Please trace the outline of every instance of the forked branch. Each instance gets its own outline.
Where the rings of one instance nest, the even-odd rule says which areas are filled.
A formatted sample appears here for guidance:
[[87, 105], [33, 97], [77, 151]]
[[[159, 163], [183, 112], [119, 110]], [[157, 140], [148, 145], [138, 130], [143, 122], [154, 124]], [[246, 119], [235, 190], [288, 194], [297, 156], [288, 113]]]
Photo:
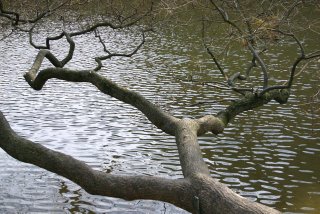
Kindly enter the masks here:
[[289, 89], [292, 87], [294, 78], [295, 77], [296, 69], [300, 62], [304, 61], [305, 60], [309, 60], [320, 57], [320, 51], [316, 51], [310, 54], [306, 55], [305, 50], [302, 44], [298, 38], [292, 33], [290, 33], [284, 32], [278, 29], [269, 29], [271, 30], [278, 33], [282, 34], [282, 35], [291, 37], [294, 39], [298, 46], [300, 51], [300, 54], [293, 63], [290, 71], [290, 75], [286, 85], [279, 85], [271, 86], [266, 88], [260, 92], [260, 95], [264, 95], [267, 92], [277, 89]]
[[61, 68], [63, 67], [72, 59], [75, 48], [75, 44], [74, 42], [68, 33], [64, 32], [63, 32], [69, 44], [69, 50], [67, 56], [61, 61], [56, 58], [49, 50], [43, 50], [45, 49], [40, 50], [31, 68], [28, 73], [28, 74], [33, 80], [36, 76], [38, 71], [39, 70], [44, 59], [45, 58], [46, 58], [56, 67]]
[[[221, 16], [224, 22], [235, 28], [241, 37], [246, 41], [248, 48], [252, 54], [254, 58], [253, 62], [257, 61], [262, 71], [263, 77], [263, 87], [264, 89], [268, 87], [268, 71], [266, 66], [263, 60], [260, 56], [259, 52], [255, 49], [253, 37], [251, 27], [247, 20], [244, 16], [240, 8], [240, 5], [238, 1], [235, 1], [236, 8], [239, 10], [245, 20], [246, 24], [248, 28], [249, 33], [247, 36], [244, 32], [234, 21], [230, 20], [228, 15], [227, 12], [217, 5], [217, 4], [214, 0], [210, 0], [211, 3], [219, 13]], [[251, 68], [247, 70], [250, 72]]]
[[132, 52], [127, 54], [123, 53], [112, 53], [106, 49], [104, 43], [102, 41], [100, 36], [98, 36], [100, 42], [103, 44], [104, 48], [108, 54], [109, 55], [97, 57], [96, 56], [95, 61], [96, 61], [98, 65], [97, 66], [94, 70], [94, 71], [98, 71], [103, 67], [102, 62], [103, 61], [109, 59], [111, 59], [113, 57], [131, 57], [136, 54], [141, 47], [142, 47], [145, 42], [145, 32], [147, 31], [143, 31], [142, 34], [142, 39], [141, 43], [137, 46], [136, 47]]
[[47, 80], [54, 78], [71, 82], [87, 82], [92, 84], [98, 88], [101, 92], [109, 95], [119, 100], [131, 105], [135, 107], [139, 110], [156, 126], [160, 129], [167, 133], [171, 135], [175, 135], [175, 128], [178, 119], [173, 117], [156, 106], [137, 93], [129, 90], [125, 88], [119, 86], [113, 82], [104, 77], [100, 75], [96, 72], [91, 70], [72, 70], [64, 68], [48, 68], [35, 73], [36, 70], [31, 70], [25, 73], [24, 77], [31, 87], [36, 90], [41, 90]]

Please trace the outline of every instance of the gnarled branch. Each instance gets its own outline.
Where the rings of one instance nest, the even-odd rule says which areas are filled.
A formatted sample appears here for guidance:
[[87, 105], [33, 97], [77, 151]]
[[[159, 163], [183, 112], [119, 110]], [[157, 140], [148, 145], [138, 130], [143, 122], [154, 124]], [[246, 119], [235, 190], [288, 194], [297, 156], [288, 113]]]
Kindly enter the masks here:
[[146, 199], [158, 200], [168, 202], [192, 211], [192, 206], [185, 203], [186, 200], [192, 201], [192, 200], [187, 192], [190, 187], [190, 182], [185, 179], [174, 180], [151, 176], [124, 176], [108, 174], [100, 171], [94, 170], [85, 163], [65, 154], [47, 148], [41, 145], [25, 139], [17, 135], [11, 128], [1, 111], [0, 112], [0, 147], [6, 151], [10, 155], [20, 161], [38, 166], [44, 169], [64, 177], [74, 182], [79, 185], [90, 194], [122, 198], [127, 200]]
[[125, 88], [119, 86], [113, 82], [91, 70], [71, 70], [64, 68], [48, 68], [41, 71], [35, 76], [34, 69], [27, 72], [24, 76], [26, 80], [33, 89], [37, 90], [41, 90], [48, 79], [54, 78], [72, 82], [88, 82], [96, 86], [100, 91], [113, 97], [119, 100], [129, 104], [135, 107], [139, 110], [146, 115], [149, 120], [160, 129], [167, 133], [171, 135], [175, 135], [175, 127], [178, 120], [162, 110], [147, 100], [139, 94], [131, 91]]

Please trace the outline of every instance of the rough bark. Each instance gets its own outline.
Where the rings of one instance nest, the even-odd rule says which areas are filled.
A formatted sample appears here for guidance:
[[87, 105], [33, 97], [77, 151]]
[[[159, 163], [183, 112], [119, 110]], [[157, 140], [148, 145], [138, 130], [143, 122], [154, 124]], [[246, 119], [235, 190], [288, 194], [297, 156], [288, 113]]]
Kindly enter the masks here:
[[76, 183], [89, 193], [97, 195], [102, 195], [121, 198], [129, 200], [142, 199], [149, 199], [165, 201], [181, 206], [186, 203], [187, 198], [183, 197], [188, 190], [190, 184], [188, 180], [174, 180], [157, 177], [145, 176], [117, 176], [94, 170], [82, 161], [77, 160], [70, 156], [47, 148], [40, 144], [34, 143], [19, 136], [13, 131], [2, 113], [0, 111], [0, 145], [2, 149], [17, 160], [35, 165], [64, 177]]
[[256, 95], [249, 95], [243, 99], [235, 102], [215, 116], [207, 115], [198, 119], [179, 119], [166, 113], [137, 93], [122, 87], [93, 71], [89, 70], [78, 71], [61, 68], [48, 68], [38, 72], [34, 67], [24, 75], [26, 80], [34, 90], [40, 90], [49, 79], [54, 78], [72, 82], [88, 82], [97, 87], [100, 91], [135, 107], [143, 113], [154, 125], [168, 134], [175, 136], [183, 173], [184, 179], [173, 180], [155, 177], [139, 176], [116, 176], [97, 171], [92, 169], [84, 163], [69, 156], [49, 149], [20, 137], [12, 130], [2, 114], [0, 114], [0, 146], [11, 156], [21, 161], [33, 164], [67, 178], [81, 186], [89, 193], [126, 199], [126, 200], [145, 199], [161, 200], [175, 205], [193, 213], [279, 213], [276, 210], [249, 200], [236, 194], [225, 185], [212, 178], [207, 165], [203, 159], [200, 147], [197, 141], [197, 137], [210, 131], [215, 134], [221, 133], [226, 125], [237, 115], [243, 112], [260, 106], [284, 94], [284, 102], [288, 97], [288, 93], [280, 92], [265, 93], [263, 97]]
[[[108, 51], [100, 36], [96, 35], [108, 55], [96, 57], [97, 67], [91, 70], [73, 70], [62, 68], [72, 59], [75, 48], [75, 43], [71, 38], [93, 32], [97, 33], [98, 28], [105, 27], [116, 29], [132, 26], [145, 17], [153, 10], [153, 2], [148, 10], [141, 15], [135, 14], [131, 17], [124, 17], [119, 26], [107, 21], [98, 22], [86, 28], [70, 33], [63, 32], [57, 36], [47, 37], [45, 46], [39, 46], [33, 43], [32, 38], [34, 25], [29, 31], [29, 43], [35, 48], [40, 50], [30, 70], [24, 75], [25, 79], [34, 90], [41, 90], [48, 80], [54, 78], [71, 82], [85, 82], [90, 83], [103, 93], [113, 97], [136, 108], [144, 114], [149, 120], [153, 124], [164, 132], [175, 137], [181, 165], [184, 178], [176, 180], [146, 176], [117, 176], [91, 169], [87, 164], [62, 153], [51, 150], [39, 144], [32, 142], [17, 135], [11, 128], [4, 116], [0, 110], [0, 147], [10, 155], [18, 160], [35, 165], [64, 177], [76, 183], [89, 193], [94, 194], [122, 198], [127, 200], [144, 199], [150, 199], [168, 202], [196, 214], [217, 213], [279, 213], [278, 211], [247, 199], [240, 196], [226, 186], [210, 176], [210, 172], [207, 165], [203, 159], [201, 149], [198, 143], [198, 137], [209, 132], [216, 134], [222, 133], [224, 129], [232, 119], [243, 112], [260, 107], [273, 100], [281, 104], [286, 103], [290, 95], [290, 89], [292, 85], [296, 68], [301, 61], [320, 57], [320, 51], [306, 55], [301, 42], [292, 34], [276, 30], [280, 34], [293, 38], [296, 42], [300, 50], [300, 55], [295, 61], [292, 66], [287, 85], [279, 85], [269, 86], [268, 70], [261, 55], [264, 51], [258, 51], [256, 46], [252, 29], [241, 8], [240, 1], [234, 1], [236, 9], [246, 23], [248, 29], [244, 31], [237, 21], [231, 20], [227, 12], [216, 1], [210, 0], [213, 7], [220, 15], [223, 21], [231, 27], [235, 29], [237, 34], [248, 43], [247, 47], [253, 57], [245, 76], [238, 71], [232, 75], [227, 74], [209, 47], [205, 45], [207, 50], [226, 82], [226, 86], [244, 96], [240, 99], [235, 101], [216, 115], [206, 115], [197, 119], [182, 119], [174, 117], [147, 100], [139, 94], [118, 85], [97, 73], [103, 66], [102, 62], [115, 56], [130, 57], [138, 51], [145, 41], [144, 33], [141, 44], [129, 54], [112, 53]], [[42, 18], [69, 2], [65, 1], [33, 19], [21, 19], [20, 14], [5, 9], [3, 4], [0, 0], [0, 16], [12, 21], [12, 25], [16, 26], [28, 23], [36, 23]], [[252, 88], [236, 88], [236, 80], [247, 80], [252, 69], [259, 66], [263, 76], [263, 90], [255, 92]], [[65, 37], [70, 46], [67, 56], [61, 61], [50, 52], [50, 42], [61, 39]], [[54, 67], [39, 71], [42, 63], [45, 58], [49, 60]], [[283, 19], [287, 18], [299, 3], [295, 3], [287, 12]]]
[[[2, 149], [17, 160], [35, 165], [64, 177], [76, 183], [89, 193], [99, 195], [122, 198], [127, 200], [144, 199], [158, 200], [171, 203], [188, 211], [194, 213], [278, 213], [278, 211], [260, 204], [251, 201], [236, 194], [225, 185], [210, 177], [209, 172], [202, 158], [201, 152], [198, 144], [197, 144], [195, 124], [190, 121], [182, 121], [178, 128], [181, 132], [177, 130], [178, 146], [185, 177], [186, 178], [174, 180], [156, 177], [144, 176], [121, 176], [113, 175], [91, 169], [87, 164], [72, 157], [56, 151], [47, 148], [39, 144], [34, 143], [19, 136], [13, 131], [2, 113], [0, 111], [0, 145]], [[198, 207], [194, 205], [196, 200]]]
[[34, 70], [31, 70], [24, 75], [25, 79], [33, 89], [37, 90], [41, 90], [44, 85], [48, 79], [54, 78], [72, 82], [86, 82], [91, 83], [98, 88], [101, 92], [109, 95], [119, 100], [131, 105], [135, 107], [143, 113], [153, 124], [166, 133], [171, 135], [175, 135], [175, 127], [178, 120], [172, 116], [167, 113], [163, 111], [147, 100], [139, 94], [119, 86], [113, 82], [93, 71], [89, 70], [78, 71], [61, 68], [49, 68], [41, 71], [37, 74], [34, 73]]

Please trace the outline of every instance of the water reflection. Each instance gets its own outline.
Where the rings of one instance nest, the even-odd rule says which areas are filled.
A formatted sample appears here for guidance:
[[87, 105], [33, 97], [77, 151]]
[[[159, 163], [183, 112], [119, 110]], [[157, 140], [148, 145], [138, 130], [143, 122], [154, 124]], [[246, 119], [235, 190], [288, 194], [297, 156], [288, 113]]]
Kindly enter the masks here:
[[[37, 51], [28, 48], [28, 54], [23, 54], [28, 46], [27, 41], [22, 38], [15, 37], [0, 43], [0, 57], [1, 61], [0, 106], [15, 130], [21, 135], [50, 148], [72, 155], [97, 169], [116, 174], [137, 175], [154, 175], [173, 178], [181, 178], [182, 174], [173, 137], [169, 137], [157, 130], [135, 109], [100, 93], [92, 85], [68, 83], [56, 80], [50, 80], [42, 91], [32, 91], [22, 77], [23, 72], [28, 69]], [[313, 66], [312, 70], [299, 77], [289, 104], [280, 106], [274, 103], [269, 104], [257, 111], [250, 111], [238, 117], [222, 135], [216, 136], [208, 135], [200, 138], [199, 141], [206, 161], [209, 165], [212, 175], [242, 195], [286, 212], [313, 213], [319, 212], [320, 190], [319, 178], [320, 172], [318, 167], [320, 151], [319, 134], [320, 129], [319, 112], [309, 113], [308, 106], [299, 105], [313, 94], [314, 87], [319, 79], [313, 76], [317, 67]], [[185, 117], [198, 117], [204, 114], [213, 114], [222, 109], [228, 100], [237, 98], [235, 94], [214, 88], [181, 81], [191, 75], [201, 81], [217, 81], [221, 78], [206, 54], [202, 50], [202, 46], [196, 37], [184, 38], [161, 35], [161, 37], [154, 37], [141, 53], [130, 59], [109, 60], [104, 72], [107, 77], [140, 93], [176, 116]], [[76, 185], [64, 179], [33, 166], [17, 162], [1, 151], [0, 156], [0, 213], [41, 213], [46, 212], [57, 213], [185, 213], [179, 209], [166, 203], [150, 201], [137, 201], [129, 202], [118, 199], [89, 195]], [[94, 65], [92, 58], [97, 53], [94, 41], [80, 37], [76, 39], [77, 44], [86, 43], [85, 47], [77, 46], [77, 53], [70, 66], [74, 68], [90, 67]], [[288, 55], [279, 51], [274, 57], [278, 68], [274, 73], [275, 78], [281, 77], [285, 80]], [[241, 67], [241, 63], [247, 63], [245, 59], [234, 57], [231, 65]], [[200, 101], [205, 101], [203, 105], [192, 105]], [[62, 51], [55, 47], [56, 54]], [[14, 66], [6, 62], [14, 62]], [[113, 45], [118, 48], [119, 43]]]

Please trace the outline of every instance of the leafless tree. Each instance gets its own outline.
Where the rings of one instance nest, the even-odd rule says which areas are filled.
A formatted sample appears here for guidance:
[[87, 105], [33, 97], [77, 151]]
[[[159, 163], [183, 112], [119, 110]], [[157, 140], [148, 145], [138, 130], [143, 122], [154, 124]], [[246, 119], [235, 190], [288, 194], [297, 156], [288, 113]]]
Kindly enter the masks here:
[[[320, 50], [308, 54], [302, 43], [294, 32], [293, 24], [301, 8], [320, 5], [317, 1], [254, 1], [242, 1], [234, 0], [216, 1], [212, 0], [204, 1], [132, 1], [130, 10], [120, 1], [57, 1], [45, 1], [38, 5], [29, 7], [39, 8], [34, 17], [15, 11], [7, 1], [0, 0], [0, 12], [1, 22], [13, 32], [17, 31], [27, 33], [31, 46], [39, 50], [34, 62], [29, 71], [24, 74], [24, 78], [33, 89], [40, 91], [47, 81], [54, 78], [70, 82], [86, 82], [90, 83], [103, 93], [135, 107], [145, 115], [151, 123], [166, 134], [175, 136], [184, 178], [175, 180], [148, 176], [126, 176], [114, 175], [98, 171], [91, 168], [85, 163], [65, 154], [50, 149], [19, 136], [11, 128], [4, 115], [0, 112], [0, 147], [17, 160], [35, 165], [64, 177], [78, 184], [86, 191], [92, 194], [122, 198], [127, 200], [148, 199], [164, 201], [175, 205], [193, 213], [278, 213], [278, 211], [240, 196], [223, 184], [211, 177], [208, 167], [202, 157], [201, 150], [197, 141], [198, 137], [210, 132], [216, 135], [223, 132], [224, 128], [238, 115], [244, 112], [264, 105], [274, 100], [281, 104], [286, 103], [290, 95], [290, 89], [294, 83], [297, 67], [303, 62], [320, 57]], [[179, 10], [185, 10], [196, 7], [206, 12], [199, 22], [202, 27], [202, 34], [204, 46], [226, 82], [214, 83], [215, 87], [226, 88], [234, 91], [239, 94], [239, 99], [233, 102], [215, 115], [206, 115], [197, 119], [180, 119], [166, 112], [137, 93], [115, 83], [100, 74], [106, 60], [115, 57], [130, 57], [138, 52], [145, 42], [145, 34], [153, 29], [160, 13], [162, 17], [167, 13], [172, 14]], [[250, 62], [245, 70], [232, 73], [227, 73], [210, 45], [208, 31], [211, 22], [220, 22], [228, 27], [229, 40], [242, 42], [245, 49], [251, 53]], [[75, 31], [67, 27], [57, 35], [45, 38], [45, 45], [37, 45], [33, 40], [34, 31], [37, 25], [45, 18], [49, 16], [61, 17], [60, 20], [66, 24], [68, 18], [71, 25], [81, 18], [76, 12], [69, 14], [69, 18], [62, 15], [61, 11], [72, 11], [73, 8], [94, 3], [107, 4], [110, 9], [110, 13], [98, 15], [85, 26], [78, 26]], [[269, 45], [280, 39], [290, 39], [296, 42], [298, 50], [297, 58], [292, 62], [286, 83], [282, 85], [271, 85], [268, 78], [269, 72], [264, 55]], [[72, 58], [76, 44], [72, 38], [94, 33], [104, 49], [106, 55], [95, 57], [96, 67], [86, 70], [79, 70], [64, 68]], [[114, 53], [107, 49], [99, 31], [100, 28], [123, 29], [133, 26], [140, 26], [141, 34], [141, 41], [130, 53]], [[50, 51], [51, 41], [65, 39], [69, 45], [69, 49], [64, 59], [60, 60]], [[253, 69], [260, 70], [262, 78], [261, 86], [257, 86], [250, 88], [242, 87], [242, 82], [249, 81]], [[49, 60], [52, 66], [39, 70], [44, 59]]]

